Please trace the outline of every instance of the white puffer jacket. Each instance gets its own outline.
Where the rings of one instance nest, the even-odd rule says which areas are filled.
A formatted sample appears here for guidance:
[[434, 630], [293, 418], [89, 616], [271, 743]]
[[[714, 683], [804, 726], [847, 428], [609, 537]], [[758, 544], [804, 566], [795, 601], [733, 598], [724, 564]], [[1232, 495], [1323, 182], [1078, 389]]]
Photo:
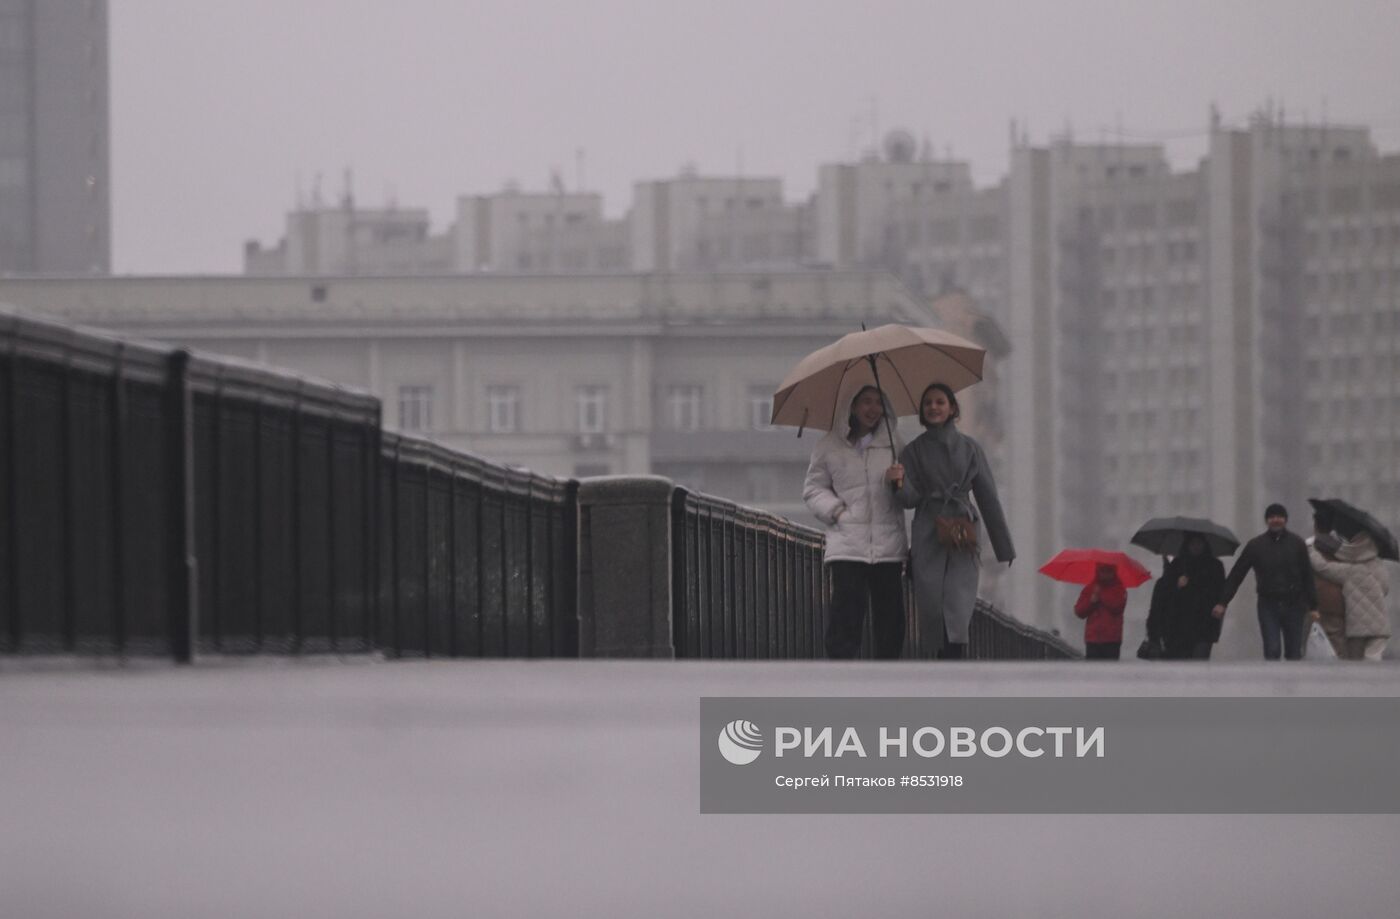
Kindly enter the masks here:
[[874, 439], [862, 453], [843, 437], [845, 424], [823, 437], [814, 449], [804, 485], [803, 497], [808, 507], [828, 527], [824, 557], [826, 561], [853, 561], [869, 563], [903, 561], [908, 550], [903, 508], [895, 501], [894, 490], [885, 482], [885, 474], [904, 445], [895, 437], [895, 453], [891, 453], [889, 436], [883, 423], [876, 430]]
[[1315, 574], [1342, 585], [1345, 607], [1345, 633], [1348, 638], [1371, 637], [1388, 637], [1391, 633], [1385, 601], [1389, 586], [1375, 543], [1369, 535], [1363, 532], [1348, 540], [1337, 551], [1335, 561], [1329, 560], [1314, 548], [1309, 548], [1309, 556]]

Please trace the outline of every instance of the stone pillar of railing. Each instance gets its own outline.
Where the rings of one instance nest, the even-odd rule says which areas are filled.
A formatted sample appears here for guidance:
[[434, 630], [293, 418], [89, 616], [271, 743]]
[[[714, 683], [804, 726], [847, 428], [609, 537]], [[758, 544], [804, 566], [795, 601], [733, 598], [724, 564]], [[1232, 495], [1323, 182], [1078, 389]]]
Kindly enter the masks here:
[[579, 649], [580, 657], [674, 658], [675, 654], [672, 630], [672, 549], [671, 502], [674, 486], [670, 480], [659, 476], [610, 476], [580, 480], [578, 492], [579, 521], [578, 584]]

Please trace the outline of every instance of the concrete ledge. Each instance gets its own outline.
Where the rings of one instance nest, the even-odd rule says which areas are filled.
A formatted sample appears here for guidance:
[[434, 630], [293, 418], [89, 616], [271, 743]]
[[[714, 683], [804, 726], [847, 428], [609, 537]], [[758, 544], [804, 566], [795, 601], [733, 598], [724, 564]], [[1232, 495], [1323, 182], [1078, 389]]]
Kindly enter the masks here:
[[578, 496], [580, 505], [618, 505], [663, 504], [668, 506], [676, 486], [669, 478], [651, 475], [632, 476], [620, 475], [580, 478]]

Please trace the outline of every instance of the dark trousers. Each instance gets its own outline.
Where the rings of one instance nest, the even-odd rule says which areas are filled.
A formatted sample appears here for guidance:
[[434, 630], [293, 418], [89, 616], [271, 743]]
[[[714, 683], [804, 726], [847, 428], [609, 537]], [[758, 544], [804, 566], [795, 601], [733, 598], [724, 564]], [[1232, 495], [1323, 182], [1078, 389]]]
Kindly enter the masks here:
[[905, 630], [904, 600], [901, 562], [866, 563], [847, 561], [828, 562], [832, 587], [826, 634], [826, 649], [829, 657], [835, 659], [852, 659], [859, 656], [866, 609], [870, 608], [874, 645], [874, 657], [881, 659], [896, 659], [902, 654]]
[[1168, 643], [1165, 648], [1165, 659], [1174, 660], [1209, 660], [1213, 649], [1213, 643], [1209, 641], [1196, 641], [1187, 639], [1173, 643]]
[[1306, 614], [1302, 601], [1297, 599], [1279, 599], [1259, 597], [1257, 608], [1265, 660], [1279, 660], [1281, 651], [1286, 660], [1300, 660], [1302, 656], [1304, 629]]
[[1120, 660], [1121, 641], [1119, 642], [1085, 642], [1085, 658], [1089, 660]]

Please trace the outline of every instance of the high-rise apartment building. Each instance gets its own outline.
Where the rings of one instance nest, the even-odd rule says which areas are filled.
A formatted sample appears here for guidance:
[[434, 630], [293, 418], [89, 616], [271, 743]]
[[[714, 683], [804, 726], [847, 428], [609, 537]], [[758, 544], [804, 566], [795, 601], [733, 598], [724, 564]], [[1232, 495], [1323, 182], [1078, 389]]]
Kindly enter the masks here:
[[110, 228], [107, 6], [105, 0], [0, 0], [0, 274], [90, 274], [110, 271]]

